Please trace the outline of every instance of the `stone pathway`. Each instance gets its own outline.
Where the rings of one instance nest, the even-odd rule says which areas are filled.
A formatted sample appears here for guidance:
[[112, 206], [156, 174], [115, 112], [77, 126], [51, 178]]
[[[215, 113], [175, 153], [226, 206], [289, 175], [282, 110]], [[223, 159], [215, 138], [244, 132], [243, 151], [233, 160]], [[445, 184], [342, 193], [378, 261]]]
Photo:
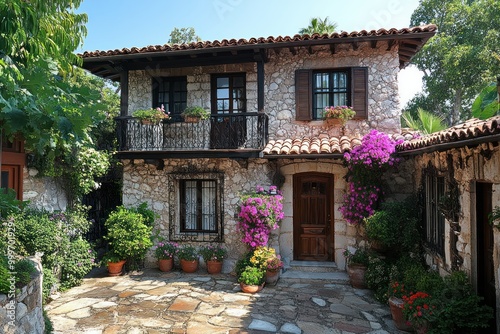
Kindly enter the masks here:
[[74, 333], [101, 334], [123, 333], [132, 334], [149, 333], [290, 333], [294, 334], [351, 333], [401, 333], [394, 327], [388, 306], [374, 301], [369, 290], [359, 290], [343, 284], [333, 284], [324, 280], [290, 279], [280, 279], [275, 286], [265, 287], [260, 293], [252, 295], [241, 292], [235, 277], [228, 275], [209, 275], [204, 273], [186, 274], [176, 271], [165, 273], [152, 269], [124, 276], [92, 278], [86, 279], [82, 285], [69, 290], [45, 307], [54, 327], [54, 333]]

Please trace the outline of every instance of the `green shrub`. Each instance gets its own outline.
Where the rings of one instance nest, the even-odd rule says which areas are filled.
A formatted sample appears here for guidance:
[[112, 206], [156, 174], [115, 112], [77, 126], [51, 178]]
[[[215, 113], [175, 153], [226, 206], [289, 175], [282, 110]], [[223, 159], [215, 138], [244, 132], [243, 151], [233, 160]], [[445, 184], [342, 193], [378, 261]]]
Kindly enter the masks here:
[[16, 286], [19, 287], [26, 286], [24, 285], [28, 284], [37, 272], [37, 270], [34, 264], [31, 260], [27, 259], [22, 259], [18, 261], [17, 261], [14, 266], [15, 267], [14, 271], [16, 276]]
[[61, 278], [61, 288], [69, 288], [77, 285], [81, 283], [84, 276], [92, 270], [96, 265], [95, 259], [96, 255], [90, 244], [85, 240], [80, 237], [78, 239], [71, 241], [67, 252], [62, 261]]
[[247, 266], [252, 266], [252, 264], [250, 260], [253, 256], [253, 251], [248, 251], [250, 252], [245, 253], [243, 257], [237, 261], [236, 265], [235, 266], [235, 272], [237, 277], [239, 277], [243, 271], [244, 271]]
[[44, 303], [50, 300], [50, 296], [53, 292], [58, 290], [59, 285], [59, 281], [54, 274], [52, 268], [44, 267], [43, 268], [43, 284], [42, 289], [43, 295], [42, 293], [43, 301]]
[[117, 256], [127, 260], [128, 264], [132, 264], [136, 266], [139, 262], [143, 260], [148, 250], [152, 245], [151, 234], [152, 230], [152, 226], [147, 226], [146, 221], [142, 214], [138, 213], [136, 209], [128, 209], [120, 205], [115, 211], [111, 212], [105, 223], [108, 232], [104, 238], [109, 242], [110, 251]]
[[380, 257], [376, 256], [371, 256], [365, 275], [365, 281], [369, 289], [373, 290], [375, 298], [380, 302], [385, 304], [388, 299], [388, 289], [390, 282], [390, 276], [389, 274], [391, 265], [384, 259]]
[[181, 259], [188, 261], [192, 261], [197, 260], [199, 259], [199, 255], [198, 252], [194, 246], [188, 245], [183, 245], [178, 249], [177, 254], [178, 258]]
[[136, 208], [132, 208], [131, 210], [137, 213], [141, 214], [144, 219], [144, 224], [145, 224], [149, 227], [154, 227], [155, 218], [156, 220], [160, 216], [153, 211], [149, 209], [147, 203], [143, 202]]
[[368, 238], [381, 243], [390, 250], [389, 255], [396, 257], [405, 252], [415, 252], [418, 248], [421, 238], [418, 227], [417, 213], [414, 199], [411, 197], [403, 202], [387, 202], [382, 204], [381, 209], [377, 211], [371, 216], [365, 219], [366, 233]]
[[238, 282], [240, 282], [247, 285], [260, 285], [264, 282], [265, 278], [265, 271], [259, 268], [250, 266], [247, 266], [241, 273], [238, 278]]
[[0, 256], [0, 293], [6, 294], [9, 292], [10, 288], [10, 276], [11, 278], [10, 271], [8, 265], [8, 261], [7, 257], [3, 256]]
[[45, 329], [44, 334], [49, 334], [53, 333], [53, 325], [50, 319], [47, 314], [46, 310], [44, 308], [43, 312], [43, 316], [45, 325]]

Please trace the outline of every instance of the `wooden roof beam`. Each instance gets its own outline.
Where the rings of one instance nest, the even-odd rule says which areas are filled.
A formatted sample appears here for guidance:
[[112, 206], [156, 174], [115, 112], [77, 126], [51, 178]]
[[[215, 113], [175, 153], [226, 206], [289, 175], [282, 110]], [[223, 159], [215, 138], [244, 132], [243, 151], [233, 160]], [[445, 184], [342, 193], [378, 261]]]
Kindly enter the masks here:
[[392, 39], [388, 41], [388, 46], [386, 50], [389, 51], [390, 51], [395, 44], [396, 44], [396, 40], [394, 39]]
[[356, 41], [355, 41], [351, 43], [352, 46], [354, 51], [357, 51], [359, 48], [359, 43]]
[[337, 50], [337, 44], [331, 44], [330, 46], [330, 50], [332, 54], [336, 54]]
[[370, 40], [370, 45], [372, 49], [375, 49], [377, 47], [378, 41], [376, 40], [372, 40], [371, 42]]

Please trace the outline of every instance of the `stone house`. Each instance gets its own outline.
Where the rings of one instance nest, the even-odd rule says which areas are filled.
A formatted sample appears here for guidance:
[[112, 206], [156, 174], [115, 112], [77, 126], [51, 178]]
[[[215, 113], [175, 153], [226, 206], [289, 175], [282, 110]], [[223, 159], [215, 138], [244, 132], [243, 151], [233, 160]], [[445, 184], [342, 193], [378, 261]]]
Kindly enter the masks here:
[[466, 271], [479, 295], [485, 297], [485, 302], [496, 310], [497, 330], [499, 330], [498, 320], [500, 316], [496, 301], [500, 301], [500, 230], [491, 226], [487, 217], [493, 208], [500, 206], [500, 116], [496, 116], [483, 121], [474, 119], [434, 134], [405, 142], [398, 147], [398, 155], [405, 158], [412, 167], [414, 192], [419, 193], [423, 207], [423, 218], [427, 263], [444, 275], [454, 270]]
[[[146, 201], [160, 217], [155, 228], [171, 240], [198, 243], [222, 242], [229, 250], [230, 257], [224, 264], [224, 271], [230, 271], [245, 249], [236, 230], [237, 204], [241, 193], [253, 190], [259, 185], [266, 187], [276, 184], [284, 194], [285, 218], [272, 243], [287, 263], [298, 260], [336, 263], [342, 269], [345, 264], [343, 249], [356, 243], [356, 228], [348, 225], [338, 210], [346, 187], [342, 157], [343, 153], [359, 143], [362, 136], [374, 128], [392, 134], [400, 134], [400, 110], [397, 81], [398, 73], [437, 30], [435, 24], [413, 28], [336, 33], [331, 35], [304, 35], [205, 42], [82, 53], [83, 67], [94, 74], [121, 82], [121, 114], [118, 118], [119, 149], [117, 156], [123, 164], [123, 204], [132, 207]], [[324, 122], [322, 112], [329, 105], [351, 105], [357, 115], [343, 127]], [[145, 125], [130, 115], [137, 109], [154, 108], [162, 105], [170, 113], [171, 119], [160, 124]], [[188, 106], [201, 106], [211, 111], [210, 119], [194, 123], [184, 122], [180, 114]], [[404, 177], [393, 178], [400, 185], [411, 181], [407, 172]]]

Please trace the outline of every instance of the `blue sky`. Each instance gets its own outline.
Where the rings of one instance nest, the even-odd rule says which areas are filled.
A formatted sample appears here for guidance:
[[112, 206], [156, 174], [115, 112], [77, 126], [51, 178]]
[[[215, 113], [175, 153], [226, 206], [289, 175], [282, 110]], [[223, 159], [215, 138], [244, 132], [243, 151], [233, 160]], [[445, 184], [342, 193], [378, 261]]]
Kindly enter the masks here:
[[[243, 38], [294, 35], [299, 29], [307, 26], [312, 17], [327, 17], [338, 24], [338, 31], [352, 31], [365, 29], [398, 28], [408, 27], [412, 13], [418, 5], [419, 0], [311, 0], [307, 1], [287, 0], [141, 0], [84, 0], [77, 12], [88, 14], [87, 33], [83, 46], [76, 52], [100, 50], [106, 50], [166, 44], [173, 28], [193, 27], [201, 38], [209, 41], [234, 38]], [[415, 92], [415, 71], [404, 71], [402, 78], [408, 72], [412, 72], [409, 80]], [[400, 91], [403, 101], [407, 99], [405, 91]]]

